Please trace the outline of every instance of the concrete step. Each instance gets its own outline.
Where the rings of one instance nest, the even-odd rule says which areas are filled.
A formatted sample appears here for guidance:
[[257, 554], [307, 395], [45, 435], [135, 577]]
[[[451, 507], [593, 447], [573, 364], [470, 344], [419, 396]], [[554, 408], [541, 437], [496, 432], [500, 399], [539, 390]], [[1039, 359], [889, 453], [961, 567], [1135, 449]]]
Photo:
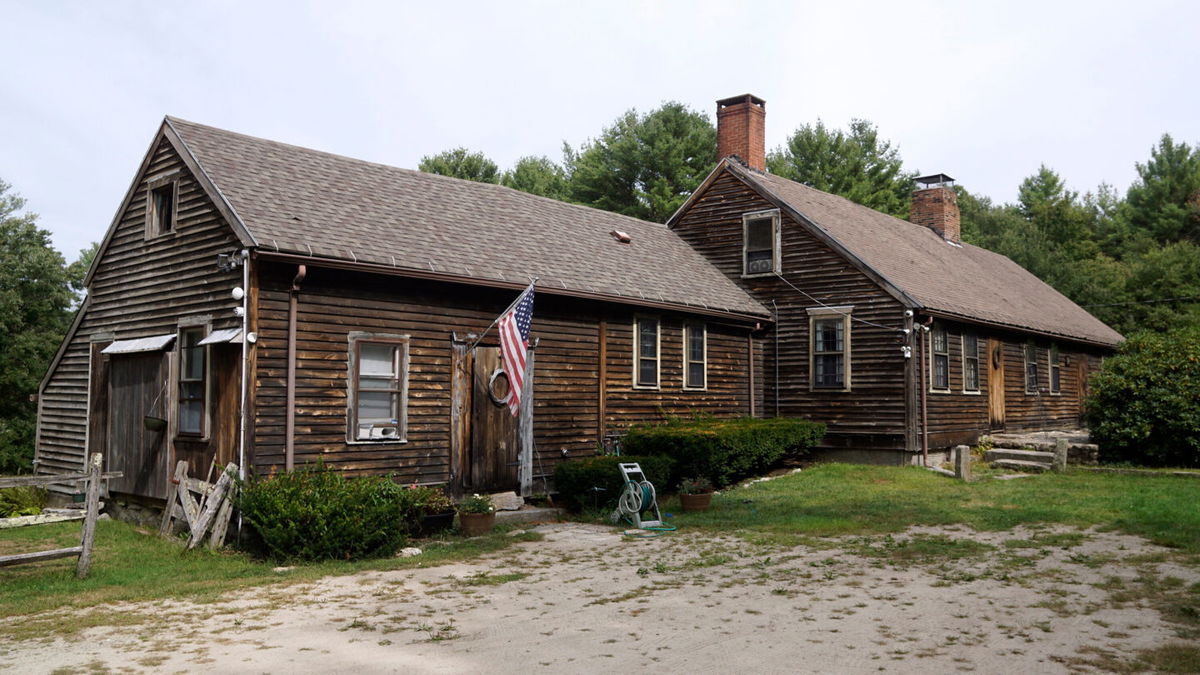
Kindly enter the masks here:
[[1052, 463], [1054, 457], [1054, 453], [1050, 452], [1021, 449], [995, 448], [986, 452], [985, 461], [992, 462], [999, 460], [1018, 460], [1048, 463]]
[[993, 466], [1003, 468], [1031, 472], [1043, 472], [1051, 470], [1051, 465], [1045, 463], [1033, 461], [1012, 459], [1002, 459], [991, 462]]
[[565, 511], [559, 508], [551, 507], [539, 507], [527, 505], [518, 510], [496, 511], [496, 524], [507, 524], [533, 522], [553, 522], [561, 520], [565, 517]]

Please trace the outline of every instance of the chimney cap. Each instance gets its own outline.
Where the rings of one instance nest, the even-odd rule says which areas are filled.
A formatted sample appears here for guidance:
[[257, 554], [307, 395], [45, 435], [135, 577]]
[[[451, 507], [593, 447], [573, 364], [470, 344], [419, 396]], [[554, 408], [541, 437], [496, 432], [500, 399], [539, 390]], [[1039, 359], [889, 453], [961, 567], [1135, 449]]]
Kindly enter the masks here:
[[943, 173], [938, 173], [925, 176], [921, 176], [914, 179], [916, 183], [923, 185], [927, 188], [932, 187], [937, 187], [948, 186], [955, 182], [953, 178]]
[[742, 95], [722, 99], [717, 101], [718, 109], [740, 104], [747, 103], [765, 107], [765, 100], [747, 93]]

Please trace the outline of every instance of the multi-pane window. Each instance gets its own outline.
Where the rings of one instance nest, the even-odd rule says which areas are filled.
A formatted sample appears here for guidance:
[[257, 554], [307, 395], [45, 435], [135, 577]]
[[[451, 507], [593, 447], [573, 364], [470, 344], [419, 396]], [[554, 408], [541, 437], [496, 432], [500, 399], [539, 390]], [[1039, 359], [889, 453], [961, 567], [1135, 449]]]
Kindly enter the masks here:
[[657, 319], [648, 317], [639, 317], [635, 322], [635, 384], [640, 387], [657, 387], [659, 383], [659, 323]]
[[187, 435], [203, 435], [206, 386], [206, 347], [199, 344], [204, 336], [204, 328], [186, 328], [180, 331], [180, 349], [178, 403], [179, 409], [177, 433]]
[[943, 325], [936, 324], [932, 327], [931, 348], [931, 388], [939, 390], [949, 390], [949, 349], [947, 332]]
[[814, 388], [827, 388], [846, 389], [846, 322], [844, 316], [821, 316], [812, 318], [811, 324], [812, 332], [812, 384]]
[[1031, 343], [1025, 345], [1024, 350], [1025, 374], [1025, 389], [1026, 393], [1037, 393], [1038, 389], [1038, 376], [1037, 349], [1035, 345]]
[[684, 330], [684, 362], [685, 368], [684, 375], [685, 379], [684, 384], [685, 388], [702, 389], [706, 387], [706, 328], [704, 324], [686, 324]]
[[979, 392], [979, 362], [978, 337], [971, 333], [965, 333], [962, 338], [963, 364], [963, 389], [967, 392]]
[[1049, 380], [1050, 393], [1060, 393], [1061, 379], [1060, 356], [1057, 345], [1051, 345], [1049, 352]]
[[147, 236], [156, 236], [173, 232], [175, 221], [176, 182], [172, 181], [151, 189], [148, 197], [147, 210]]
[[779, 215], [777, 211], [769, 211], [743, 215], [744, 275], [754, 275], [779, 273], [778, 243], [779, 239]]
[[408, 356], [408, 342], [406, 337], [372, 336], [368, 338], [352, 338], [353, 358], [352, 362], [353, 414], [352, 426], [354, 439], [364, 441], [389, 441], [404, 440], [406, 428], [406, 407]]

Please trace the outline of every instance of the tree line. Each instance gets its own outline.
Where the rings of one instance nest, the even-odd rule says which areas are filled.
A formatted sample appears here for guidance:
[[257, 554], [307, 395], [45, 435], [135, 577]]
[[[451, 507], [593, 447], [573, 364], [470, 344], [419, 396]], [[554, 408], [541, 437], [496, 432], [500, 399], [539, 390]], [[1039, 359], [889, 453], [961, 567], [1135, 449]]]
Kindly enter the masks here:
[[[1138, 177], [1123, 195], [1106, 183], [1082, 194], [1069, 189], [1060, 174], [1043, 165], [1020, 183], [1016, 203], [1001, 204], [957, 185], [964, 241], [1006, 255], [1105, 322], [1125, 334], [1200, 325], [1200, 149], [1163, 134], [1145, 163], [1136, 163]], [[576, 147], [564, 142], [560, 164], [544, 156], [523, 157], [505, 172], [482, 153], [459, 148], [423, 158], [418, 167], [427, 172], [504, 185], [542, 196], [573, 202], [657, 222], [665, 222], [708, 174], [716, 162], [716, 131], [708, 117], [673, 101], [645, 114], [630, 109], [592, 139]], [[771, 172], [901, 218], [907, 218], [916, 172], [905, 168], [897, 146], [882, 138], [872, 122], [854, 118], [844, 131], [819, 122], [798, 127], [781, 146], [768, 153], [766, 165]]]

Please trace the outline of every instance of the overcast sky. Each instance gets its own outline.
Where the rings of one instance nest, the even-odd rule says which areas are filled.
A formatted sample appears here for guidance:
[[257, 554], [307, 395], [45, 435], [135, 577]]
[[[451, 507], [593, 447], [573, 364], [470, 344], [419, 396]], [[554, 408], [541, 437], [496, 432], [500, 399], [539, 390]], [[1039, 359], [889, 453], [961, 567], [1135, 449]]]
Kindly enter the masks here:
[[105, 232], [164, 114], [218, 127], [413, 169], [422, 156], [460, 145], [482, 151], [506, 168], [522, 155], [541, 154], [559, 161], [562, 142], [581, 144], [630, 107], [645, 111], [673, 99], [713, 117], [715, 99], [750, 92], [767, 100], [767, 145], [777, 147], [797, 126], [819, 120], [841, 128], [853, 117], [869, 119], [898, 147], [908, 169], [949, 173], [970, 191], [1011, 202], [1019, 182], [1045, 162], [1081, 192], [1107, 181], [1123, 191], [1164, 131], [1192, 144], [1200, 140], [1200, 2], [779, 2], [436, 2], [273, 2], [235, 1], [77, 2], [0, 0], [5, 35], [0, 41], [0, 177], [22, 194], [68, 260]]

